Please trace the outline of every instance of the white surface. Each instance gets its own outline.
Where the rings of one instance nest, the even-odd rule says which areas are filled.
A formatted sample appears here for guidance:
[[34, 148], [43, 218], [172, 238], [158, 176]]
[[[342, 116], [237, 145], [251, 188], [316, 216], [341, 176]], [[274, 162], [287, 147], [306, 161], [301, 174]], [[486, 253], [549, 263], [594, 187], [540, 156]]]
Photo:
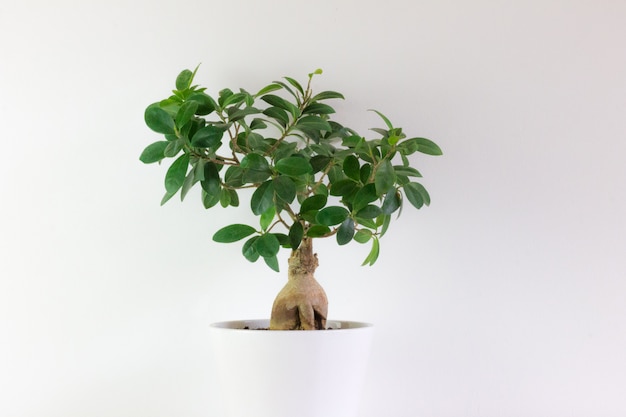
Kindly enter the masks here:
[[144, 107], [167, 94], [178, 71], [202, 63], [198, 80], [213, 92], [225, 86], [255, 89], [285, 74], [300, 78], [319, 66], [325, 70], [316, 87], [343, 91], [348, 100], [337, 105], [339, 116], [361, 131], [380, 123], [367, 109], [375, 106], [408, 132], [437, 140], [446, 156], [418, 159], [434, 203], [420, 213], [407, 209], [382, 242], [381, 261], [371, 269], [359, 266], [368, 248], [354, 244], [338, 250], [331, 242], [317, 245], [321, 264], [317, 276], [329, 295], [331, 318], [373, 322], [378, 326], [361, 417], [409, 417], [626, 416], [626, 302], [626, 217], [626, 53], [626, 3], [619, 1], [537, 0], [515, 1], [212, 1], [24, 1], [0, 4], [0, 116], [3, 144], [0, 161], [0, 415], [16, 417], [153, 417], [214, 415], [207, 324], [214, 321], [267, 316], [284, 278], [262, 266], [242, 262], [239, 245], [214, 245], [209, 237], [236, 214], [220, 210], [204, 212], [197, 197], [159, 207], [165, 166], [142, 166], [137, 155], [157, 137], [142, 125]]
[[[329, 330], [316, 332], [298, 331], [275, 331], [255, 330], [269, 328], [269, 320], [249, 320], [243, 323], [236, 321], [218, 323], [210, 327], [211, 349], [219, 395], [217, 402], [224, 407], [220, 415], [232, 417], [264, 417], [287, 416], [314, 417], [357, 417], [374, 331], [372, 325], [355, 322], [328, 322]], [[233, 330], [246, 328], [252, 330]]]

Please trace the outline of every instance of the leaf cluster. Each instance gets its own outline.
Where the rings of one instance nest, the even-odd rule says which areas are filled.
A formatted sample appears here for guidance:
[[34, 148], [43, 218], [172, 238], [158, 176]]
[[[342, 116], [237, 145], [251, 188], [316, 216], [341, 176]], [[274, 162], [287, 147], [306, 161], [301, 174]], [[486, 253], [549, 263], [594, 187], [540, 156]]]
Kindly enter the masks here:
[[205, 208], [239, 206], [239, 190], [253, 188], [249, 204], [252, 213], [260, 218], [258, 227], [237, 223], [222, 227], [212, 238], [219, 242], [233, 242], [245, 239], [242, 250], [244, 257], [253, 263], [262, 257], [268, 266], [278, 271], [277, 255], [281, 248], [297, 249], [304, 238], [312, 239], [334, 237], [340, 246], [353, 241], [363, 244], [371, 241], [371, 249], [363, 264], [372, 265], [377, 261], [380, 246], [379, 240], [387, 231], [394, 213], [400, 213], [407, 200], [417, 210], [430, 203], [430, 195], [418, 180], [422, 174], [410, 164], [408, 156], [417, 152], [429, 155], [441, 155], [442, 151], [433, 141], [420, 137], [408, 137], [383, 114], [375, 110], [384, 123], [385, 128], [373, 128], [376, 138], [368, 139], [330, 117], [336, 112], [327, 101], [344, 97], [336, 91], [312, 92], [311, 81], [321, 70], [309, 74], [306, 86], [289, 77], [273, 82], [253, 94], [241, 88], [236, 92], [229, 89], [221, 89], [216, 96], [209, 95], [205, 89], [193, 84], [196, 71], [183, 70], [176, 78], [174, 90], [168, 98], [149, 105], [145, 111], [145, 122], [150, 129], [162, 135], [163, 139], [147, 146], [139, 158], [146, 164], [173, 159], [165, 175], [165, 192], [161, 205], [180, 192], [181, 201], [196, 184], [200, 184], [202, 202]]

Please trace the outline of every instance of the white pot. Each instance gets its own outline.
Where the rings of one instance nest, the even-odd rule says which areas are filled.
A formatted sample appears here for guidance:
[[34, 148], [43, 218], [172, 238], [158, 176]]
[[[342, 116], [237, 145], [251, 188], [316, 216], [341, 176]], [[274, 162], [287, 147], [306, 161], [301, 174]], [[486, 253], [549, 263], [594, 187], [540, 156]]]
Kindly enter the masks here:
[[[333, 330], [313, 331], [284, 331], [252, 330], [269, 326], [269, 320], [246, 320], [215, 323], [210, 326], [210, 334], [225, 411], [228, 417], [357, 417], [360, 393], [364, 380], [374, 328], [370, 324], [345, 321], [328, 321], [327, 327]], [[242, 330], [245, 326], [251, 330]]]

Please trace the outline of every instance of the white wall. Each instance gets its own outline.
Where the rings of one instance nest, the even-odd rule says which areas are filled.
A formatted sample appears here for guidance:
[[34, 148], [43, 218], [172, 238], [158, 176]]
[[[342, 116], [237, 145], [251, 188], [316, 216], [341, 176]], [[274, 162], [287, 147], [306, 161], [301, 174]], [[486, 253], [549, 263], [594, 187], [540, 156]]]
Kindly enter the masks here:
[[243, 263], [237, 245], [217, 245], [209, 237], [234, 214], [220, 210], [205, 212], [196, 199], [159, 207], [164, 167], [141, 165], [137, 156], [156, 136], [143, 125], [144, 106], [168, 93], [179, 70], [202, 63], [197, 80], [215, 90], [227, 86], [255, 89], [283, 75], [302, 77], [319, 66], [325, 69], [316, 86], [343, 91], [348, 101], [337, 106], [343, 118], [362, 131], [379, 121], [365, 109], [376, 107], [410, 132], [437, 140], [446, 156], [419, 160], [434, 203], [420, 213], [407, 210], [382, 242], [381, 260], [372, 269], [359, 266], [368, 249], [354, 244], [339, 252], [331, 243], [317, 246], [321, 264], [317, 274], [330, 296], [332, 317], [373, 321], [379, 328], [361, 412], [362, 417], [456, 416], [626, 416], [626, 263], [623, 257], [626, 246], [626, 53], [626, 3], [618, 0], [434, 1], [120, 1], [25, 1], [0, 3], [0, 113], [2, 149], [0, 159], [0, 415], [16, 417], [149, 417], [217, 415], [205, 327], [211, 321], [268, 315], [272, 298], [285, 279], [262, 266]]

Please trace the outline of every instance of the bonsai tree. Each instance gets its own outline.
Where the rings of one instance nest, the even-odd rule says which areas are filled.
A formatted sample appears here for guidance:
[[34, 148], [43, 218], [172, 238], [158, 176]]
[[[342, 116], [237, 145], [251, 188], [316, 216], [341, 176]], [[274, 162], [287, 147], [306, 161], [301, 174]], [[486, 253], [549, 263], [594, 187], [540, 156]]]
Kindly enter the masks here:
[[227, 88], [220, 91], [215, 99], [205, 89], [193, 84], [196, 71], [184, 70], [177, 76], [172, 96], [146, 107], [145, 118], [147, 126], [165, 138], [146, 147], [139, 159], [146, 164], [160, 162], [166, 158], [175, 158], [165, 174], [165, 193], [161, 205], [179, 192], [182, 201], [194, 185], [200, 183], [202, 202], [205, 208], [239, 206], [241, 190], [251, 189], [249, 205], [251, 212], [259, 218], [258, 225], [235, 223], [220, 228], [213, 236], [214, 241], [227, 243], [245, 240], [242, 247], [243, 257], [252, 262], [262, 259], [272, 270], [279, 271], [277, 255], [283, 248], [291, 251], [288, 263], [288, 281], [274, 302], [269, 329], [325, 329], [328, 304], [325, 292], [313, 276], [319, 260], [313, 250], [313, 241], [331, 237], [341, 246], [353, 241], [372, 246], [362, 265], [373, 265], [379, 256], [380, 240], [387, 230], [395, 212], [399, 213], [407, 201], [418, 210], [431, 202], [428, 192], [416, 179], [422, 176], [407, 157], [417, 152], [429, 155], [442, 155], [441, 149], [432, 141], [421, 137], [409, 138], [376, 109], [385, 127], [371, 129], [378, 137], [369, 139], [330, 118], [335, 111], [327, 102], [345, 97], [337, 91], [312, 92], [311, 84], [313, 77], [322, 73], [319, 69], [309, 75], [305, 85], [290, 77], [273, 82], [254, 94], [242, 89], [235, 92]]

